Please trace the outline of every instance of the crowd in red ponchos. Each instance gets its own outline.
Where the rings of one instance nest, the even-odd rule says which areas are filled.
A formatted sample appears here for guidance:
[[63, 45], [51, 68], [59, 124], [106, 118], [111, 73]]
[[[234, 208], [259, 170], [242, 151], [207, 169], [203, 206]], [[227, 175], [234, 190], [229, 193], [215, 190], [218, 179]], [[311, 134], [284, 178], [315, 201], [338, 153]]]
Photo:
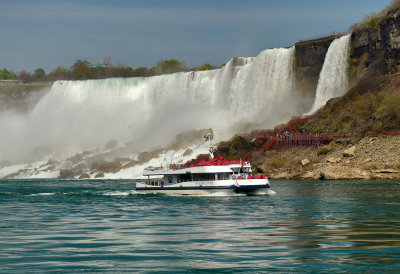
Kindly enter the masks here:
[[249, 175], [248, 174], [247, 179], [266, 179], [269, 178], [265, 175]]
[[232, 161], [224, 159], [222, 157], [218, 158], [212, 158], [209, 160], [203, 160], [199, 161], [196, 163], [192, 163], [191, 162], [190, 167], [201, 166], [220, 166], [234, 164], [238, 164], [247, 165], [248, 163], [244, 161], [236, 160], [232, 160]]

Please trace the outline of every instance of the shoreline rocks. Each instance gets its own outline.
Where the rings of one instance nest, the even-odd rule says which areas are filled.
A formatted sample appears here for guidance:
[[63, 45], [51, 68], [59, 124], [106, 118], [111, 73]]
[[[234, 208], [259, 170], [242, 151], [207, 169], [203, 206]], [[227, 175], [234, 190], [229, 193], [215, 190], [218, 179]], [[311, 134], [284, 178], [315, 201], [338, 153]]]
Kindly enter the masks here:
[[[308, 148], [294, 148], [277, 152], [267, 152], [258, 167], [272, 179], [290, 179], [294, 178], [308, 180], [345, 180], [400, 179], [400, 136], [383, 136], [379, 137], [366, 137], [360, 140], [352, 140], [348, 146], [345, 142], [337, 142], [329, 144], [329, 152], [325, 155], [318, 155], [317, 150]], [[278, 167], [269, 165], [271, 156], [277, 158], [277, 153], [282, 159], [282, 165]]]

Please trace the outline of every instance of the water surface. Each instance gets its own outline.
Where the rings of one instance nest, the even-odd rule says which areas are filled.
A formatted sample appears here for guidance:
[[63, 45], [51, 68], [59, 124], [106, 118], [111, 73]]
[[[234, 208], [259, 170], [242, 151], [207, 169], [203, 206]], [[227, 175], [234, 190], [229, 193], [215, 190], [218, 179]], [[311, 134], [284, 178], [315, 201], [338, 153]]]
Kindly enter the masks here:
[[256, 196], [172, 196], [157, 194], [136, 194], [133, 181], [109, 180], [0, 180], [0, 273], [44, 272], [208, 272], [237, 273], [244, 272], [336, 272], [395, 271], [400, 269], [400, 183], [363, 181], [313, 182], [291, 180], [271, 181], [272, 188], [268, 195]]

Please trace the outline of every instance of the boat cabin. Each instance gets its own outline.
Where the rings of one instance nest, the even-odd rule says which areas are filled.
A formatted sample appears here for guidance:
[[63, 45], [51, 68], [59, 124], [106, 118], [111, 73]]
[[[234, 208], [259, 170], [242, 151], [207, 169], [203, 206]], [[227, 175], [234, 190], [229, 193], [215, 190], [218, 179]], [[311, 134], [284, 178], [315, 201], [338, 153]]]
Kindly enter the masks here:
[[[251, 165], [245, 165], [245, 166], [238, 164], [234, 165], [224, 166], [207, 166], [193, 167], [174, 170], [168, 169], [146, 169], [143, 175], [148, 177], [146, 184], [153, 186], [159, 186], [170, 185], [184, 182], [199, 181], [199, 182], [204, 181], [231, 180], [233, 180], [239, 177], [244, 177], [245, 179], [248, 175], [252, 175]], [[164, 176], [156, 179], [150, 179], [150, 176], [160, 176]]]

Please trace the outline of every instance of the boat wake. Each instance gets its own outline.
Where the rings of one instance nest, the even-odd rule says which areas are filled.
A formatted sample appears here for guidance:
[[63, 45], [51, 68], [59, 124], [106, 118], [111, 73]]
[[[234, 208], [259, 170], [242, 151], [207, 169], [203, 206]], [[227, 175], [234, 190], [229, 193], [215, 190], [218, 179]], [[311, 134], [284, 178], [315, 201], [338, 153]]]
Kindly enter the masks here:
[[107, 192], [102, 195], [106, 196], [127, 196], [131, 195], [140, 194], [134, 190], [130, 190], [132, 191], [115, 191]]
[[30, 194], [29, 196], [51, 196], [57, 194], [55, 193], [38, 193], [34, 194]]

